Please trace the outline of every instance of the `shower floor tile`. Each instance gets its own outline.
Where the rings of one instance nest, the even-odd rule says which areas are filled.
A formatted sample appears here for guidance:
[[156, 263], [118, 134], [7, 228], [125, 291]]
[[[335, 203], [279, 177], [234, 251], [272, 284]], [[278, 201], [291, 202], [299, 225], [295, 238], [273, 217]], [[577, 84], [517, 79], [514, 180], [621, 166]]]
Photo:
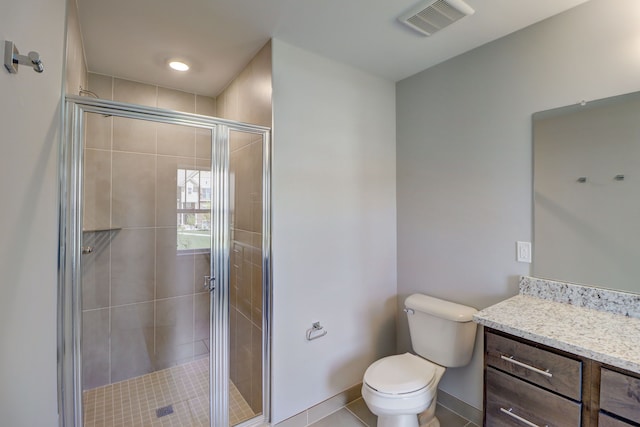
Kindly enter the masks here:
[[[83, 395], [84, 427], [138, 427], [175, 426], [184, 427], [209, 426], [209, 368], [209, 359], [205, 358], [113, 384], [85, 391]], [[230, 425], [234, 425], [256, 416], [230, 380]], [[158, 417], [157, 410], [162, 408], [165, 415]]]

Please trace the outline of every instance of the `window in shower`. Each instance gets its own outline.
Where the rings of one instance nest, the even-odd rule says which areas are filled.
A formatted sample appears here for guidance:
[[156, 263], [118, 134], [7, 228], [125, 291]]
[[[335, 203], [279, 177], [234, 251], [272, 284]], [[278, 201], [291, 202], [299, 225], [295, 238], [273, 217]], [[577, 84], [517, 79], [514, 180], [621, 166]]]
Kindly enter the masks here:
[[208, 252], [210, 247], [212, 182], [211, 171], [188, 168], [177, 168], [177, 249], [183, 251]]

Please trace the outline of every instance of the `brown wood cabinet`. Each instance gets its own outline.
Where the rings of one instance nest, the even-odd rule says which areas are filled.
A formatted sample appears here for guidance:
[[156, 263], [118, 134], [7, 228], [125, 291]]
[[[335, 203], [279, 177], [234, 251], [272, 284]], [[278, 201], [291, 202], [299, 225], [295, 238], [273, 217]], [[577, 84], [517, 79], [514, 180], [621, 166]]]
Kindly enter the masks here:
[[640, 375], [628, 372], [579, 356], [506, 334], [489, 328], [485, 328], [484, 425], [488, 427], [556, 426], [561, 427], [611, 427], [640, 426]]
[[[601, 410], [619, 417], [627, 421], [638, 423], [634, 425], [640, 425], [640, 378], [603, 367], [601, 370], [600, 397], [600, 406]], [[623, 423], [621, 424], [609, 424], [612, 425], [633, 425]]]

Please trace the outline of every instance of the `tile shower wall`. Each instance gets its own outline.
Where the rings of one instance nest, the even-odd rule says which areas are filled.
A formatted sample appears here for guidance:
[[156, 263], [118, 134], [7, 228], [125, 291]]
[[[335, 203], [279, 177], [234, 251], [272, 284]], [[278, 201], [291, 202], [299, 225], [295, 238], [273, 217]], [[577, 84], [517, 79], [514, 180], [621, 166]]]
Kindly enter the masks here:
[[[210, 168], [210, 132], [181, 126], [88, 114], [86, 125], [84, 200], [84, 246], [94, 247], [93, 253], [83, 256], [83, 388], [87, 389], [123, 380], [196, 359], [209, 353], [209, 294], [202, 291], [203, 276], [209, 273], [209, 253], [178, 252], [176, 210], [177, 168]], [[95, 74], [89, 74], [88, 85], [101, 98], [212, 116], [216, 113], [216, 99]]]
[[[247, 134], [233, 132], [230, 136], [230, 166], [233, 186], [231, 190], [233, 195], [232, 208], [231, 296], [230, 378], [256, 414], [262, 412], [262, 207], [262, 142]], [[272, 122], [271, 45], [271, 41], [261, 49], [247, 66], [216, 99], [218, 117], [270, 127]]]
[[230, 378], [256, 414], [262, 412], [262, 308], [263, 304], [262, 285], [262, 138], [247, 138], [247, 134], [234, 133], [230, 135], [230, 156], [231, 192], [233, 196], [231, 222], [232, 234], [230, 299]]

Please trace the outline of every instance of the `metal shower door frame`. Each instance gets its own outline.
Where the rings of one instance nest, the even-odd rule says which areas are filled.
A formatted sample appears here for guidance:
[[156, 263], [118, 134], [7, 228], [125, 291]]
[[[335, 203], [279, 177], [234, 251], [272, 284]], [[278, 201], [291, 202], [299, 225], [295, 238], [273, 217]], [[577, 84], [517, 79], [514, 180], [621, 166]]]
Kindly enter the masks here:
[[60, 148], [59, 185], [58, 315], [58, 408], [61, 427], [83, 427], [82, 390], [82, 356], [81, 352], [82, 320], [81, 274], [84, 117], [84, 112], [209, 129], [212, 133], [212, 149], [211, 168], [213, 180], [210, 275], [214, 279], [210, 299], [210, 339], [211, 345], [209, 370], [210, 392], [210, 419], [212, 427], [229, 427], [229, 308], [230, 248], [229, 131], [236, 131], [260, 134], [263, 140], [263, 235], [262, 239], [263, 267], [263, 414], [241, 425], [246, 426], [268, 423], [270, 416], [271, 271], [271, 252], [270, 183], [271, 161], [270, 128], [205, 116], [111, 101], [77, 96], [67, 96], [65, 104], [65, 136]]

